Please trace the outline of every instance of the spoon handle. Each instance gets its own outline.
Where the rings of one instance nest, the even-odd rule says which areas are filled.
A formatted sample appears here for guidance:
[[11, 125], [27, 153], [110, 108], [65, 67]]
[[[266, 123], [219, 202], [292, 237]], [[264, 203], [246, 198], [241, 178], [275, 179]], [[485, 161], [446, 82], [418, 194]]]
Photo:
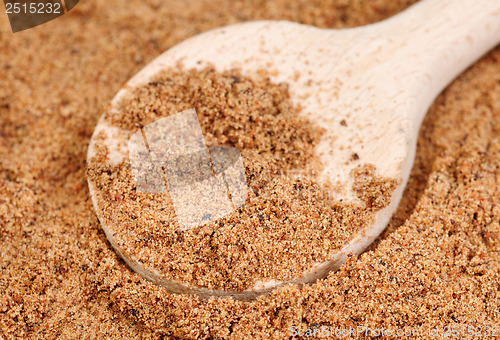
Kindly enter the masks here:
[[424, 70], [426, 76], [430, 82], [424, 94], [422, 105], [429, 106], [437, 95], [456, 77], [474, 62], [500, 42], [500, 0], [426, 0], [418, 3], [410, 9], [399, 14], [380, 24], [385, 27], [387, 36], [392, 38], [402, 47], [392, 56], [398, 60], [410, 64], [418, 70]]

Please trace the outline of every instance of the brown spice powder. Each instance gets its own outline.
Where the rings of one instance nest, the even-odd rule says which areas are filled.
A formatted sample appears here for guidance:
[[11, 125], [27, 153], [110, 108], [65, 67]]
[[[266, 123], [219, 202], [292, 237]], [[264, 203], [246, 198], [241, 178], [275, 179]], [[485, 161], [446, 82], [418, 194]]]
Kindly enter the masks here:
[[315, 264], [325, 261], [373, 221], [373, 213], [387, 206], [397, 181], [376, 176], [374, 167], [360, 166], [354, 175], [356, 179], [355, 189], [363, 203], [340, 204], [332, 202], [328, 189], [315, 181], [316, 172], [320, 171], [318, 161], [314, 156], [314, 149], [323, 132], [300, 115], [290, 102], [286, 84], [274, 85], [268, 79], [254, 80], [244, 77], [237, 71], [217, 73], [210, 67], [199, 71], [165, 70], [147, 84], [133, 90], [115, 107], [106, 111], [103, 123], [132, 133], [159, 119], [192, 108], [196, 110], [207, 146], [228, 145], [240, 149], [250, 195], [243, 206], [226, 217], [186, 231], [180, 230], [172, 200], [168, 194], [141, 193], [137, 190], [130, 168], [130, 161], [127, 157], [118, 165], [109, 164], [110, 153], [103, 139], [107, 134], [104, 130], [97, 136], [96, 155], [89, 162], [88, 178], [96, 185], [100, 219], [113, 232], [113, 242], [127, 258], [131, 257], [168, 280], [205, 288], [239, 291], [253, 288], [258, 281], [289, 281], [299, 278]]
[[[250, 303], [224, 299], [204, 301], [189, 296], [173, 295], [141, 278], [126, 267], [107, 242], [92, 207], [86, 187], [85, 156], [89, 140], [103, 106], [125, 82], [155, 56], [191, 35], [215, 27], [244, 20], [269, 19], [287, 19], [324, 27], [347, 27], [377, 21], [402, 10], [414, 1], [363, 0], [345, 1], [280, 1], [261, 3], [248, 1], [220, 3], [194, 0], [164, 3], [159, 1], [87, 1], [82, 2], [69, 14], [37, 28], [12, 35], [5, 16], [0, 16], [0, 250], [0, 335], [6, 338], [219, 338], [289, 338], [292, 325], [305, 329], [324, 326], [345, 329], [361, 326], [373, 329], [440, 329], [442, 336], [443, 327], [473, 327], [478, 336], [500, 325], [500, 139], [500, 49], [496, 49], [457, 79], [436, 101], [424, 121], [419, 139], [416, 162], [403, 200], [388, 229], [364, 255], [352, 258], [340, 270], [314, 285], [281, 289]], [[363, 333], [356, 338], [370, 338]]]

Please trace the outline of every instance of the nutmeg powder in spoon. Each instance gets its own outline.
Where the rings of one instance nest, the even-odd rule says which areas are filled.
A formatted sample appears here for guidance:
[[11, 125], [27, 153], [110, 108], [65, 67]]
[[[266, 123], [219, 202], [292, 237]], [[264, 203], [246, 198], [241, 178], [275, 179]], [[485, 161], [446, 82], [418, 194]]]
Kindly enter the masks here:
[[148, 83], [133, 90], [115, 107], [106, 111], [103, 124], [132, 133], [160, 119], [192, 108], [196, 110], [207, 147], [222, 145], [234, 146], [241, 152], [249, 195], [243, 206], [224, 217], [187, 230], [180, 229], [172, 200], [168, 193], [145, 193], [138, 190], [132, 174], [130, 157], [125, 157], [119, 162], [109, 162], [113, 157], [104, 139], [108, 132], [102, 129], [97, 136], [95, 155], [89, 159], [88, 175], [97, 192], [93, 198], [96, 203], [101, 223], [112, 232], [113, 242], [125, 256], [141, 263], [149, 270], [160, 274], [162, 278], [196, 287], [239, 292], [252, 288], [259, 282], [296, 280], [318, 263], [323, 263], [372, 223], [374, 213], [388, 205], [397, 180], [376, 176], [376, 169], [358, 158], [351, 161], [359, 163], [354, 175], [358, 202], [344, 203], [333, 200], [334, 190], [316, 181], [321, 166], [314, 155], [315, 147], [322, 135], [322, 131], [300, 115], [299, 109], [292, 106], [286, 84], [273, 85], [262, 71], [255, 81], [244, 77], [236, 70], [220, 74], [209, 68], [201, 70], [164, 70]]
[[[287, 287], [249, 303], [225, 299], [203, 300], [191, 296], [173, 295], [141, 278], [126, 267], [107, 242], [92, 207], [86, 186], [85, 157], [90, 136], [106, 102], [113, 96], [122, 84], [159, 53], [192, 35], [211, 28], [243, 20], [270, 19], [288, 19], [324, 27], [343, 27], [365, 24], [388, 17], [410, 4], [406, 1], [278, 1], [262, 5], [252, 2], [228, 2], [224, 5], [202, 1], [171, 2], [167, 5], [156, 1], [128, 2], [112, 0], [105, 2], [89, 0], [80, 3], [67, 15], [37, 28], [12, 35], [5, 16], [0, 17], [0, 164], [0, 335], [6, 338], [57, 338], [108, 337], [117, 339], [146, 338], [287, 338], [295, 331], [327, 327], [347, 330], [356, 328], [441, 330], [441, 336], [447, 327], [472, 327], [479, 337], [500, 324], [500, 241], [500, 139], [500, 49], [496, 49], [463, 74], [436, 100], [421, 129], [416, 162], [403, 200], [388, 229], [366, 253], [359, 257], [351, 257], [346, 265], [323, 281], [303, 288]], [[358, 338], [369, 338], [370, 334], [360, 333]]]

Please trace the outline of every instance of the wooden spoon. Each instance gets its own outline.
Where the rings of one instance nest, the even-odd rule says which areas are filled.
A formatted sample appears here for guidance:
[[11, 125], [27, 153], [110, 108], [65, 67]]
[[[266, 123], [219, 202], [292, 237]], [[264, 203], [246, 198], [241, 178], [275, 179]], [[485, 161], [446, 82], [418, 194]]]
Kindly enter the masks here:
[[[182, 63], [186, 69], [193, 68], [201, 69], [212, 63], [218, 72], [240, 67], [243, 74], [251, 75], [262, 69], [268, 70], [274, 83], [288, 82], [293, 103], [302, 105], [304, 115], [327, 131], [316, 152], [325, 166], [321, 177], [335, 183], [345, 190], [336, 194], [335, 199], [346, 202], [354, 200], [351, 172], [359, 163], [374, 164], [380, 175], [401, 180], [388, 206], [376, 213], [374, 223], [360, 233], [326, 262], [312, 265], [310, 271], [289, 282], [268, 281], [242, 292], [214, 290], [190, 286], [162, 278], [160, 274], [133, 258], [124, 255], [115, 242], [111, 226], [102, 225], [109, 240], [123, 258], [137, 273], [175, 293], [194, 293], [203, 296], [228, 296], [248, 300], [288, 283], [303, 284], [322, 278], [345, 262], [347, 253], [360, 254], [382, 232], [399, 203], [414, 160], [418, 131], [426, 111], [439, 93], [459, 74], [480, 57], [500, 42], [500, 0], [424, 0], [386, 21], [362, 27], [338, 30], [322, 29], [285, 21], [264, 21], [244, 23], [216, 29], [191, 38], [162, 54], [131, 79], [112, 101], [113, 107], [135, 87], [145, 84], [160, 71]], [[115, 137], [114, 132], [101, 121], [97, 127], [89, 149], [89, 159], [93, 156], [96, 132], [105, 130], [110, 140]], [[88, 182], [98, 217], [101, 211], [95, 200], [96, 191], [94, 183]], [[354, 153], [359, 157], [359, 162], [349, 161]], [[115, 150], [111, 158], [124, 156]]]

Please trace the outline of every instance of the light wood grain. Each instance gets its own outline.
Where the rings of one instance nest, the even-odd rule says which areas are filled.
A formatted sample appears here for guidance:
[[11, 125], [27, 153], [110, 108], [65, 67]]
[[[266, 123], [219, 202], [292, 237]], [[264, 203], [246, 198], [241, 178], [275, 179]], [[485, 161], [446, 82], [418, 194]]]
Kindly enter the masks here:
[[[339, 30], [327, 30], [284, 21], [266, 21], [245, 23], [216, 29], [187, 40], [164, 53], [133, 77], [111, 102], [113, 106], [132, 88], [145, 83], [161, 70], [175, 66], [180, 62], [187, 68], [203, 68], [211, 63], [218, 71], [239, 68], [244, 75], [251, 76], [261, 69], [267, 70], [272, 76], [272, 82], [288, 82], [293, 102], [303, 107], [302, 113], [327, 130], [317, 150], [324, 165], [322, 177], [336, 183], [342, 190], [334, 195], [336, 200], [349, 201], [356, 200], [351, 188], [353, 179], [350, 174], [354, 167], [361, 163], [373, 163], [380, 175], [401, 179], [401, 183], [395, 191], [390, 205], [377, 213], [375, 223], [361, 233], [326, 263], [311, 264], [311, 270], [289, 283], [306, 283], [322, 278], [345, 262], [346, 254], [352, 252], [359, 254], [382, 232], [399, 203], [414, 160], [417, 136], [423, 117], [436, 96], [459, 74], [475, 61], [500, 42], [500, 0], [426, 0], [383, 22], [358, 28]], [[228, 296], [248, 300], [286, 283], [272, 281], [261, 283], [252, 289], [243, 292], [215, 291], [186, 285], [164, 279], [145, 264], [124, 256], [118, 248], [119, 253], [136, 272], [175, 293], [194, 293], [203, 296]], [[111, 244], [117, 248], [107, 226], [102, 225]], [[349, 161], [354, 152], [359, 155], [359, 162]], [[96, 194], [95, 188], [89, 183], [92, 196]], [[341, 128], [340, 123], [343, 119], [348, 125]], [[91, 141], [89, 156], [93, 153]], [[115, 158], [125, 157], [118, 154]], [[99, 207], [95, 207], [99, 216]]]

